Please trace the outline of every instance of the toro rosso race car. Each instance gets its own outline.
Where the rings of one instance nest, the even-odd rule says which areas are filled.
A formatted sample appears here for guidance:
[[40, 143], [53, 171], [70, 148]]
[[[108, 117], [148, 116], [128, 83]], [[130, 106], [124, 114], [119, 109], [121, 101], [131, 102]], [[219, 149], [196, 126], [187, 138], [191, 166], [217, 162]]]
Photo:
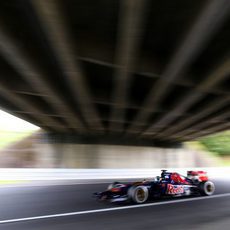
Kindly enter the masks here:
[[131, 201], [135, 203], [143, 203], [152, 198], [165, 197], [189, 196], [190, 195], [204, 195], [209, 196], [213, 194], [215, 190], [214, 183], [209, 180], [206, 172], [202, 171], [187, 171], [187, 177], [183, 176], [178, 173], [174, 172], [169, 172], [166, 170], [162, 170], [161, 176], [157, 176], [155, 179], [148, 181], [144, 180], [139, 182], [125, 183], [115, 182], [109, 185], [106, 191], [93, 194], [100, 200], [108, 200], [112, 202], [116, 202]]

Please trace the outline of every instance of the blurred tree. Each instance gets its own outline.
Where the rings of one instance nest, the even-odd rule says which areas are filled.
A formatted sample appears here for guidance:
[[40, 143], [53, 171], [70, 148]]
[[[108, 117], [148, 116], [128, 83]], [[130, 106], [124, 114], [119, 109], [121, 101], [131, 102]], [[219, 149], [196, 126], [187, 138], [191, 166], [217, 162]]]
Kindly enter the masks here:
[[217, 153], [219, 155], [230, 155], [230, 130], [228, 131], [227, 131], [217, 134], [206, 137], [200, 139], [199, 142], [203, 144], [209, 151]]

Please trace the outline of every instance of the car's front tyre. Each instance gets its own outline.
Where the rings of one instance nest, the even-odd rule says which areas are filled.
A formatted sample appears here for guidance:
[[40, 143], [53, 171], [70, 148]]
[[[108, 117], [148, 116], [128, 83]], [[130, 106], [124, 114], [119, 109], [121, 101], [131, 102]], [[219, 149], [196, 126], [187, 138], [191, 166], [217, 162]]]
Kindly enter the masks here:
[[135, 187], [131, 187], [128, 192], [129, 198], [134, 202], [140, 204], [146, 202], [146, 201], [148, 198], [149, 194], [148, 189], [144, 186], [139, 186]]

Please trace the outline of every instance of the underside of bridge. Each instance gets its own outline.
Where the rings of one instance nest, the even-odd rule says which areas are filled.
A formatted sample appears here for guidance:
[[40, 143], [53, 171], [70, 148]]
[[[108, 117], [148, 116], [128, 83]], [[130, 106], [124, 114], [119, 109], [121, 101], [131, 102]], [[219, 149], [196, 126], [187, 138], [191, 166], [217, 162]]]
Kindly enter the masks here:
[[136, 144], [179, 143], [230, 128], [230, 124], [230, 42], [230, 0], [195, 0], [191, 1], [179, 0], [170, 1], [162, 0], [58, 0], [2, 0], [0, 6], [0, 107], [6, 111], [41, 127], [55, 137], [69, 140], [73, 137], [80, 142]]

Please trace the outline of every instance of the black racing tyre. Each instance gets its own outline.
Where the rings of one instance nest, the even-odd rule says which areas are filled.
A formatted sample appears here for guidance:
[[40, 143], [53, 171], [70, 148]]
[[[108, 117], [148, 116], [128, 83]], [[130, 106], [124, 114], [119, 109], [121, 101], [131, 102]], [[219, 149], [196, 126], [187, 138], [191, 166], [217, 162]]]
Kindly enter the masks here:
[[208, 196], [213, 195], [213, 194], [215, 191], [215, 186], [213, 182], [209, 181], [204, 181], [206, 182], [201, 182], [200, 185], [200, 191], [202, 195]]
[[140, 204], [146, 202], [147, 198], [148, 200], [149, 193], [147, 187], [143, 186], [138, 186], [136, 187], [131, 187], [128, 192], [128, 194], [131, 200], [136, 203]]

